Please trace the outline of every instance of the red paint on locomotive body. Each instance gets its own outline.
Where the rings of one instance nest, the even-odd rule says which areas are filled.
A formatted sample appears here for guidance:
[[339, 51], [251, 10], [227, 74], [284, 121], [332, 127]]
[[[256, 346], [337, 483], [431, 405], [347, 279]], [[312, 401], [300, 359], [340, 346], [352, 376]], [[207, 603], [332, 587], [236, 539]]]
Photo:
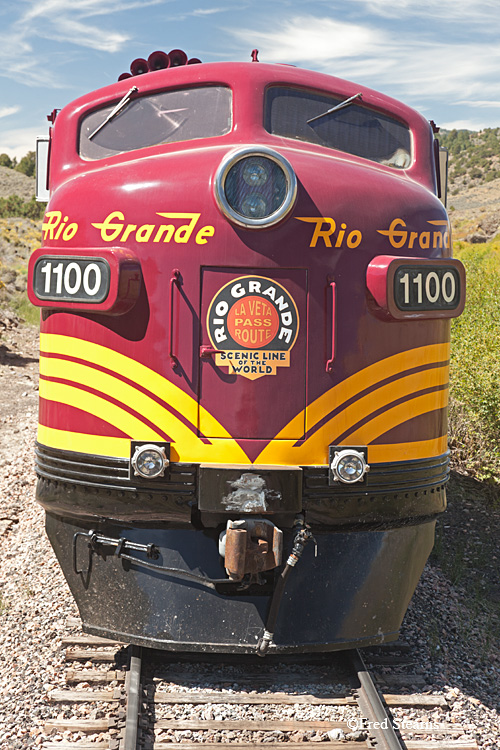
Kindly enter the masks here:
[[[208, 88], [226, 101], [228, 116], [219, 128], [220, 134], [141, 147], [106, 155], [107, 145], [82, 145], [83, 122], [89, 133], [130, 89], [131, 78], [83, 96], [60, 111], [54, 124], [50, 160], [50, 199], [43, 225], [43, 246], [32, 259], [30, 300], [44, 308], [41, 325], [42, 377], [39, 444], [49, 457], [39, 470], [42, 480], [64, 475], [46, 467], [59, 456], [96, 456], [98, 485], [137, 491], [133, 480], [110, 479], [103, 466], [128, 466], [132, 441], [169, 443], [171, 467], [200, 467], [200, 482], [189, 508], [173, 513], [167, 501], [163, 512], [145, 502], [141, 523], [183, 517], [187, 529], [203, 487], [203, 466], [238, 466], [269, 473], [287, 467], [304, 475], [302, 508], [310, 524], [339, 531], [346, 525], [385, 523], [388, 528], [404, 518], [429, 517], [444, 509], [449, 318], [461, 311], [463, 276], [447, 267], [452, 250], [447, 212], [436, 196], [433, 136], [429, 123], [415, 111], [373, 90], [333, 77], [289, 67], [249, 63], [216, 63], [163, 69], [135, 78], [139, 98]], [[409, 147], [391, 160], [354, 155], [320, 140], [312, 142], [295, 135], [269, 132], [268, 99], [284, 89], [318, 98], [331, 96], [342, 102], [360, 93], [362, 112], [376, 114], [371, 130], [407, 130]], [[245, 148], [266, 159], [283, 158], [296, 176], [296, 194], [287, 213], [270, 226], [234, 221], [217, 192], [219, 181], [233, 179], [234, 189], [228, 200], [238, 200], [246, 186], [220, 169], [225, 159]], [[318, 643], [333, 648], [375, 636], [365, 628], [364, 613], [331, 630], [294, 638], [283, 631], [283, 648]], [[330, 475], [331, 446], [361, 446], [372, 470], [356, 484], [348, 486]], [[44, 487], [38, 497], [51, 515], [73, 519], [120, 518], [119, 501], [112, 509], [95, 511]], [[383, 622], [384, 637], [393, 638], [417, 580], [398, 586], [396, 613]], [[132, 640], [170, 647], [176, 637], [142, 632], [136, 621], [123, 631]], [[221, 500], [212, 513], [203, 511], [196, 522], [214, 529], [224, 521]], [[220, 648], [249, 648], [255, 637], [221, 635]], [[113, 632], [112, 625], [99, 623], [94, 614], [85, 621], [89, 632]], [[275, 200], [280, 188], [269, 183], [252, 202]], [[418, 569], [430, 550], [427, 530], [418, 540]], [[180, 634], [179, 639], [187, 649], [209, 636]], [[105, 289], [105, 263], [110, 267], [109, 294], [105, 302], [92, 302]], [[410, 501], [388, 507], [383, 494], [389, 491]], [[155, 100], [157, 116], [163, 122], [183, 108], [163, 110]], [[158, 479], [150, 487], [175, 495], [176, 489]], [[249, 180], [263, 180], [258, 159]], [[378, 256], [399, 259], [398, 267], [377, 260]], [[65, 569], [82, 611], [86, 606]], [[409, 496], [405, 467], [414, 472]], [[399, 561], [411, 558], [405, 541]], [[35, 262], [43, 262], [35, 288]], [[385, 477], [387, 465], [394, 464], [393, 478]], [[367, 587], [382, 557], [365, 578]], [[81, 148], [95, 155], [83, 159]]]

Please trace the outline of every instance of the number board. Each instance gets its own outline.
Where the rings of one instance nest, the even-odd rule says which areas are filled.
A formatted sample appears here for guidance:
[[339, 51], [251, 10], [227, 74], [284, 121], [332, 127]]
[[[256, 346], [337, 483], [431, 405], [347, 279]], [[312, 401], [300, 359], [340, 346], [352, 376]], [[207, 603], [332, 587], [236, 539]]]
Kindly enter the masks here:
[[110, 287], [110, 268], [108, 262], [102, 258], [90, 257], [71, 257], [43, 255], [34, 264], [32, 283], [34, 293], [39, 300], [101, 304], [107, 298]]
[[449, 265], [412, 265], [397, 266], [394, 276], [394, 301], [398, 309], [402, 311], [444, 311], [455, 310], [459, 306], [461, 299], [461, 277], [457, 268]]
[[381, 255], [374, 258], [367, 267], [366, 281], [369, 294], [368, 303], [372, 312], [383, 319], [401, 320], [442, 319], [458, 317], [462, 313], [465, 303], [466, 279], [464, 266], [459, 260], [451, 258], [432, 259]]

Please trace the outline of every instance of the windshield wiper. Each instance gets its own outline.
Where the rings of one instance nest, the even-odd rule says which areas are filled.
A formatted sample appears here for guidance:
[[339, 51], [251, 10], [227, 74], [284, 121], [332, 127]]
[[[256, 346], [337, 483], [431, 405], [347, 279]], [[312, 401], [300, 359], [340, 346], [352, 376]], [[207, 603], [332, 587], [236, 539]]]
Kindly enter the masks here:
[[132, 86], [131, 88], [125, 95], [118, 103], [105, 119], [88, 137], [90, 141], [104, 126], [118, 115], [129, 103], [133, 95], [138, 92], [138, 88], [136, 86]]
[[354, 101], [358, 99], [362, 99], [362, 93], [358, 93], [345, 100], [328, 110], [306, 121], [308, 125], [309, 124], [328, 115], [333, 112], [341, 109], [350, 105]]

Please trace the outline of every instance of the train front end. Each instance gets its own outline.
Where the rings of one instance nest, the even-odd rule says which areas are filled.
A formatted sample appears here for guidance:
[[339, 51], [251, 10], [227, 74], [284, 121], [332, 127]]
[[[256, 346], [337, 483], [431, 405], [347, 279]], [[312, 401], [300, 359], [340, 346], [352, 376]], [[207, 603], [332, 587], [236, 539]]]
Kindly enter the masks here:
[[43, 224], [43, 244], [30, 261], [30, 299], [41, 308], [40, 413], [37, 449], [37, 499], [46, 511], [46, 530], [81, 614], [85, 632], [152, 647], [183, 651], [253, 652], [258, 648], [282, 653], [359, 647], [394, 639], [434, 541], [435, 516], [444, 510], [448, 472], [447, 415], [450, 318], [461, 314], [465, 281], [461, 264], [452, 259], [448, 215], [436, 195], [436, 166], [432, 128], [419, 114], [392, 99], [350, 82], [290, 67], [252, 63], [177, 66], [123, 80], [71, 103], [57, 115], [52, 129], [49, 165], [50, 198]]

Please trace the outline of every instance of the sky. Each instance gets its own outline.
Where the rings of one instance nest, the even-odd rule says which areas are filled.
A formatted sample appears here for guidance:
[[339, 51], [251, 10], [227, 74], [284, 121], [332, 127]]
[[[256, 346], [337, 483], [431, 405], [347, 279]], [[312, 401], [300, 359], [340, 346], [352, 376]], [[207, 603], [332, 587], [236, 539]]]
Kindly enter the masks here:
[[205, 62], [222, 61], [250, 61], [251, 50], [258, 48], [260, 62], [272, 63], [284, 62], [338, 76], [386, 93], [410, 105], [445, 129], [464, 128], [474, 130], [500, 126], [500, 11], [498, 0], [252, 0], [213, 0], [80, 0], [0, 0], [0, 152], [20, 158], [34, 148], [35, 138], [48, 132], [47, 114], [83, 94], [116, 81], [120, 73], [127, 71], [132, 60], [158, 50], [182, 49]]

